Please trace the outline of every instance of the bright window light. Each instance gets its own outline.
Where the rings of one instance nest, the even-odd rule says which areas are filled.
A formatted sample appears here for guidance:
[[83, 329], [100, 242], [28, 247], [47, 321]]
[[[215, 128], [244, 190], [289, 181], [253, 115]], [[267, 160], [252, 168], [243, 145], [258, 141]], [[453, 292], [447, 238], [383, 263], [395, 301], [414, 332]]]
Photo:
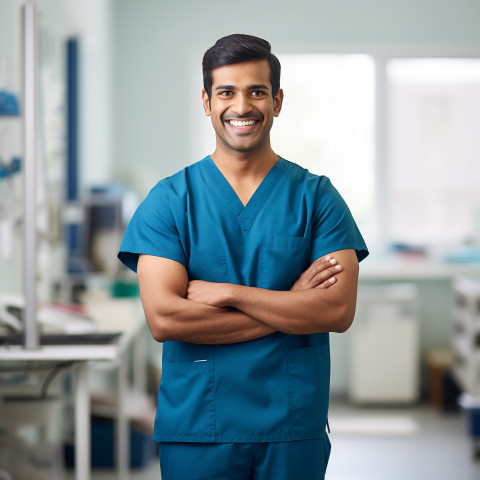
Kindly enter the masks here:
[[480, 59], [457, 59], [394, 59], [387, 63], [387, 156], [388, 162], [386, 170], [387, 194], [387, 237], [390, 242], [411, 244], [442, 249], [449, 249], [464, 242], [480, 241], [478, 228], [475, 232], [475, 226], [480, 220], [480, 137], [477, 132], [480, 121]]
[[282, 112], [275, 121], [271, 135], [273, 149], [286, 159], [302, 165], [313, 173], [329, 176], [348, 204], [363, 233], [371, 221], [374, 197], [374, 62], [368, 55], [343, 54], [339, 55], [325, 54], [286, 54], [278, 56], [282, 66], [281, 84], [285, 95]]
[[480, 61], [476, 59], [462, 59], [458, 58], [454, 59], [431, 59], [423, 58], [421, 59], [393, 59], [388, 64], [388, 73], [390, 77], [401, 83], [421, 83], [434, 84], [480, 82]]

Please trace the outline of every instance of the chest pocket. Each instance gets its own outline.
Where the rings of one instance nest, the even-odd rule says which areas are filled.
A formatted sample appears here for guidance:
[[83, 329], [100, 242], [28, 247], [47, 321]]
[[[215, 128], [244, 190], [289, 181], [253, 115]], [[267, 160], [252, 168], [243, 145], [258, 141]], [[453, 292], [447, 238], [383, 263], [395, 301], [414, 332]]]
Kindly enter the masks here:
[[305, 269], [307, 268], [310, 255], [310, 237], [265, 236], [262, 241], [259, 270], [259, 287], [274, 290], [289, 290], [293, 284]]

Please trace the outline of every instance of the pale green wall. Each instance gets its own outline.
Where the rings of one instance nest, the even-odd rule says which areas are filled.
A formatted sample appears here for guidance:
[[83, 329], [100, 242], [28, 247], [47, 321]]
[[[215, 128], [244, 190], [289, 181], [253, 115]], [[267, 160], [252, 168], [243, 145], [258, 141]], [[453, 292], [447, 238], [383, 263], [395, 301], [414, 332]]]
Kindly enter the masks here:
[[[320, 52], [333, 49], [376, 53], [434, 51], [441, 53], [451, 51], [475, 51], [480, 55], [480, 2], [473, 0], [410, 0], [396, 1], [374, 0], [311, 0], [266, 0], [262, 2], [248, 0], [234, 4], [216, 0], [205, 2], [192, 1], [116, 0], [114, 8], [114, 147], [114, 175], [123, 179], [142, 196], [158, 180], [211, 152], [192, 152], [191, 141], [196, 122], [202, 121], [200, 97], [201, 86], [201, 59], [204, 52], [218, 38], [229, 33], [249, 33], [269, 39], [276, 53], [293, 52]], [[421, 334], [422, 360], [429, 349], [449, 346], [451, 291], [447, 282], [421, 282], [419, 286], [422, 299], [421, 316]], [[348, 385], [348, 333], [332, 337], [332, 392], [346, 392]], [[193, 67], [197, 70], [196, 77], [192, 76]]]
[[[83, 35], [87, 49], [91, 52], [83, 81], [88, 93], [84, 103], [82, 158], [82, 177], [87, 184], [105, 180], [112, 176], [123, 179], [142, 196], [159, 179], [178, 170], [208, 152], [192, 152], [190, 136], [201, 113], [200, 97], [201, 83], [201, 58], [204, 52], [218, 37], [235, 32], [248, 33], [267, 38], [277, 53], [322, 51], [332, 49], [390, 51], [428, 49], [446, 51], [453, 49], [480, 50], [480, 3], [476, 0], [406, 0], [402, 1], [366, 0], [307, 1], [266, 0], [262, 2], [247, 0], [237, 4], [214, 0], [208, 2], [149, 0], [43, 0], [38, 3], [51, 15], [52, 27]], [[432, 284], [421, 287], [430, 306], [422, 311], [422, 345], [425, 349], [448, 345], [449, 317], [444, 286], [439, 290]], [[20, 0], [0, 0], [0, 56], [15, 53], [13, 24], [14, 8]], [[333, 390], [343, 391], [347, 384], [348, 337], [338, 336], [333, 342], [336, 348], [333, 354]], [[0, 290], [19, 284], [20, 271], [14, 264], [0, 264]], [[197, 77], [192, 77], [193, 65], [197, 70]], [[445, 300], [440, 305], [435, 297]]]
[[[158, 179], [179, 169], [209, 152], [192, 152], [188, 141], [195, 126], [191, 120], [193, 111], [200, 122], [201, 59], [203, 52], [221, 36], [236, 32], [253, 34], [269, 39], [275, 52], [320, 51], [325, 48], [374, 49], [430, 47], [439, 48], [457, 46], [480, 47], [480, 2], [473, 0], [406, 0], [402, 1], [368, 0], [311, 0], [266, 0], [262, 2], [247, 0], [236, 4], [215, 0], [204, 2], [195, 1], [117, 0], [114, 5], [114, 46], [115, 52], [114, 81], [114, 172], [142, 194]], [[193, 64], [198, 66], [198, 84], [191, 81]], [[192, 105], [197, 91], [198, 106]]]
[[[79, 172], [82, 189], [91, 185], [109, 181], [111, 177], [112, 147], [111, 117], [112, 87], [111, 43], [113, 39], [110, 24], [112, 18], [111, 9], [112, 0], [37, 0], [38, 24], [41, 33], [39, 43], [48, 40], [50, 48], [58, 49], [60, 59], [64, 58], [65, 40], [71, 36], [80, 39], [80, 64], [79, 83], [80, 87], [79, 132], [80, 139], [79, 152]], [[10, 86], [21, 98], [21, 19], [20, 8], [23, 2], [19, 0], [0, 0], [0, 58], [8, 58], [10, 67]], [[17, 231], [15, 253], [9, 260], [0, 259], [0, 291], [8, 291], [19, 292], [23, 291], [22, 271], [21, 231]], [[52, 251], [55, 259], [48, 266], [39, 262], [39, 273], [45, 281], [39, 290], [47, 292], [49, 276], [44, 273], [54, 265], [60, 273], [62, 269], [57, 260], [58, 255]], [[63, 70], [62, 60], [59, 64], [59, 71]], [[59, 178], [55, 181], [61, 183], [63, 179]]]

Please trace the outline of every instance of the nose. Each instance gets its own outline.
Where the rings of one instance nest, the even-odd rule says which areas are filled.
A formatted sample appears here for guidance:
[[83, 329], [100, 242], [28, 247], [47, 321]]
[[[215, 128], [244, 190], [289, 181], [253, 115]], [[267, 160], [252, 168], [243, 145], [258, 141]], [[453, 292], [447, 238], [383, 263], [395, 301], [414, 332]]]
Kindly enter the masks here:
[[250, 110], [250, 102], [249, 97], [247, 93], [239, 92], [235, 97], [234, 101], [233, 110], [237, 115], [241, 116], [246, 114], [251, 111]]

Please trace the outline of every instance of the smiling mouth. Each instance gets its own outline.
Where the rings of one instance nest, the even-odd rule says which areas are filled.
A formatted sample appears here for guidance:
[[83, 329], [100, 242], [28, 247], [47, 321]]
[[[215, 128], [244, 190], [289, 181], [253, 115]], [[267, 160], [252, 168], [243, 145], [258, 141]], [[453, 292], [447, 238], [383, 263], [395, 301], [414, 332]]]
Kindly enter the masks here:
[[237, 127], [245, 127], [252, 126], [257, 123], [257, 120], [236, 120], [233, 119], [225, 121], [232, 126]]

